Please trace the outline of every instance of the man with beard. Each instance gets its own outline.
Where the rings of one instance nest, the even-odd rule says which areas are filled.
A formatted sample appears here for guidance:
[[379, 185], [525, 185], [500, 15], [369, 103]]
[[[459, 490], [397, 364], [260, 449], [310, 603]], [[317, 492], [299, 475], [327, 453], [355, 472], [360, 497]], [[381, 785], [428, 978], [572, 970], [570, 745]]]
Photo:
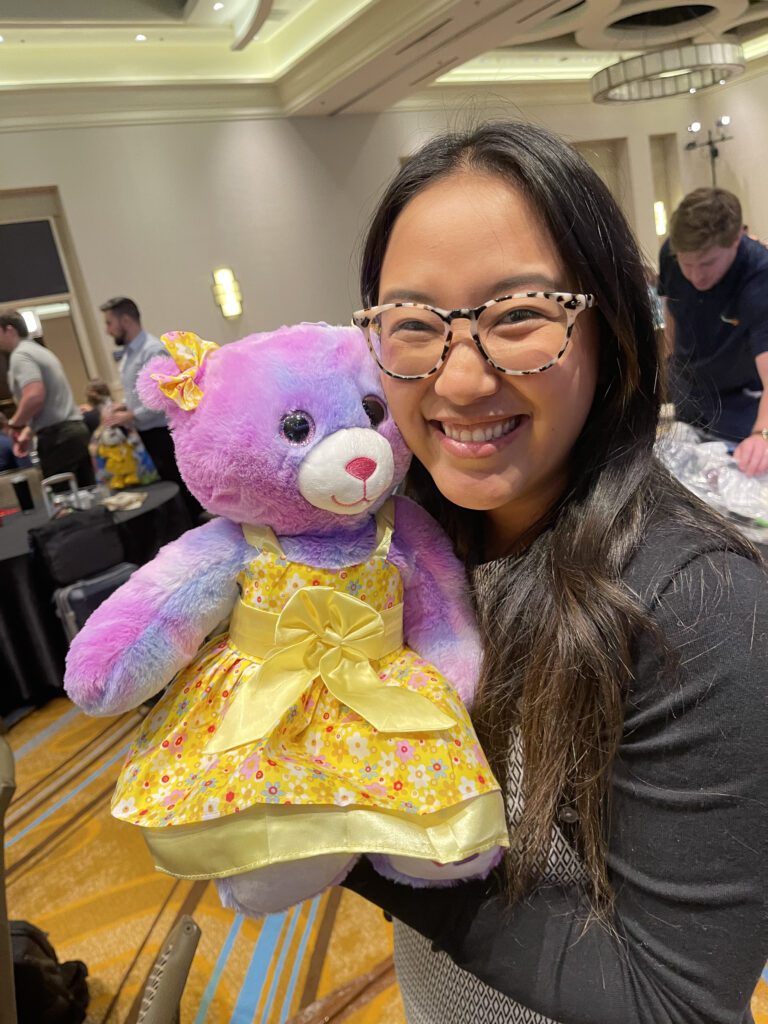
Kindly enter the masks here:
[[125, 297], [115, 297], [99, 306], [104, 315], [106, 331], [124, 352], [120, 362], [120, 372], [125, 400], [124, 404], [114, 406], [103, 414], [102, 423], [107, 426], [120, 426], [137, 430], [162, 480], [177, 482], [194, 524], [203, 509], [184, 484], [177, 467], [173, 445], [164, 413], [147, 408], [142, 402], [137, 391], [137, 379], [144, 366], [155, 356], [168, 354], [161, 341], [142, 327], [139, 309], [132, 299]]

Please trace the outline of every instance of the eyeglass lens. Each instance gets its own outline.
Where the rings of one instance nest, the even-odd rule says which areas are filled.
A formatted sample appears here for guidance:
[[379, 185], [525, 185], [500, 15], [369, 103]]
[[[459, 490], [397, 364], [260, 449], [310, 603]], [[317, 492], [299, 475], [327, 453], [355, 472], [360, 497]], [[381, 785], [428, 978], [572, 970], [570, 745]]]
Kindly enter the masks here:
[[[510, 299], [491, 305], [482, 312], [477, 323], [477, 333], [488, 356], [499, 366], [507, 370], [529, 371], [541, 368], [557, 357], [565, 344], [568, 321], [565, 307], [553, 299], [523, 297]], [[369, 328], [370, 338], [381, 364], [388, 370], [401, 376], [413, 376], [428, 373], [440, 362], [448, 334], [455, 327], [446, 323], [439, 315], [424, 307], [398, 307], [381, 312], [373, 318]]]

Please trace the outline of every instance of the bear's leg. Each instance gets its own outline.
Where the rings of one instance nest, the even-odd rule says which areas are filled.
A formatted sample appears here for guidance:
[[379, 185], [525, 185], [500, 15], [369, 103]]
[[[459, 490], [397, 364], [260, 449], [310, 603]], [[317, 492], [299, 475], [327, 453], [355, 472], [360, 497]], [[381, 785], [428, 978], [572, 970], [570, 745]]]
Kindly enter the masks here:
[[358, 857], [344, 853], [323, 855], [283, 864], [278, 864], [217, 880], [216, 885], [223, 905], [247, 916], [257, 916], [279, 912], [316, 895], [331, 886], [340, 883], [352, 868]]
[[373, 855], [369, 857], [377, 872], [390, 879], [416, 887], [429, 886], [452, 885], [458, 881], [474, 878], [484, 878], [502, 860], [504, 850], [499, 847], [494, 847], [490, 850], [469, 857], [461, 861], [442, 864], [429, 860], [402, 856], [387, 856]]

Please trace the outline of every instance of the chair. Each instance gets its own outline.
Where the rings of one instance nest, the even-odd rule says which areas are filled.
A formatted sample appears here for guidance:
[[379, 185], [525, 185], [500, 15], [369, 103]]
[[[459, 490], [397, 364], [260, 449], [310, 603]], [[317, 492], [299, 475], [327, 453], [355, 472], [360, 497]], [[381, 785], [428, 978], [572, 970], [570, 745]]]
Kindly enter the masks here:
[[12, 479], [22, 476], [26, 478], [29, 484], [32, 499], [36, 510], [46, 508], [43, 490], [41, 470], [35, 467], [13, 469], [0, 472], [0, 507], [9, 508], [16, 508], [18, 504], [15, 491], [12, 484]]
[[180, 1024], [180, 1003], [185, 983], [201, 934], [200, 928], [189, 915], [184, 915], [167, 936], [151, 969], [137, 1017], [137, 1024]]
[[0, 1024], [17, 1024], [15, 1008], [15, 993], [10, 933], [7, 909], [5, 879], [5, 814], [15, 791], [15, 769], [12, 751], [6, 740], [0, 734], [0, 993], [5, 994], [0, 1000]]

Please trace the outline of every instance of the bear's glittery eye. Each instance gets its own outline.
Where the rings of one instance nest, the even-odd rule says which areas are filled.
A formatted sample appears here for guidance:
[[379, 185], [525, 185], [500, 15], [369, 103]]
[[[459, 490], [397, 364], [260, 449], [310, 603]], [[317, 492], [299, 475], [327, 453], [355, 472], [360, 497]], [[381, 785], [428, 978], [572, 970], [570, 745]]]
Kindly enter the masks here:
[[375, 396], [369, 395], [362, 400], [363, 407], [371, 423], [374, 428], [381, 424], [386, 418], [387, 414], [387, 409], [383, 402]]
[[314, 422], [311, 416], [307, 413], [300, 410], [296, 410], [284, 416], [280, 424], [280, 430], [284, 437], [292, 444], [299, 445], [308, 441], [314, 429]]

